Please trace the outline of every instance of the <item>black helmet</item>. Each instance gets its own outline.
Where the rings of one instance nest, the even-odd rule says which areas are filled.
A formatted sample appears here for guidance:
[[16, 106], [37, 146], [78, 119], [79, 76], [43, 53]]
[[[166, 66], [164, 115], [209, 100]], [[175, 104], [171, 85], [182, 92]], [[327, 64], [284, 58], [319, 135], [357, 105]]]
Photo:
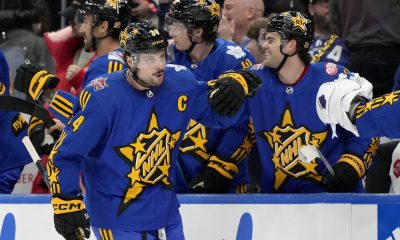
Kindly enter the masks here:
[[214, 0], [175, 0], [172, 4], [169, 11], [166, 16], [166, 24], [172, 21], [179, 21], [183, 23], [189, 27], [204, 27], [208, 34], [216, 33], [218, 28], [219, 23], [222, 16], [220, 5]]
[[268, 25], [266, 29], [260, 30], [260, 37], [263, 38], [262, 34], [265, 34], [269, 32], [276, 32], [280, 34], [282, 39], [287, 40], [295, 39], [296, 40], [300, 51], [308, 51], [313, 37], [312, 21], [308, 16], [300, 12], [294, 11], [286, 11], [273, 16], [270, 20]]
[[132, 54], [137, 53], [155, 52], [167, 48], [168, 44], [167, 38], [164, 31], [159, 27], [150, 21], [146, 20], [142, 20], [138, 22], [130, 23], [120, 34], [119, 40], [121, 49], [126, 53]]
[[79, 22], [83, 22], [83, 15], [90, 15], [94, 16], [93, 24], [95, 25], [99, 24], [102, 21], [109, 21], [109, 34], [117, 38], [120, 32], [129, 22], [131, 14], [130, 8], [127, 0], [86, 0], [78, 11], [77, 16]]

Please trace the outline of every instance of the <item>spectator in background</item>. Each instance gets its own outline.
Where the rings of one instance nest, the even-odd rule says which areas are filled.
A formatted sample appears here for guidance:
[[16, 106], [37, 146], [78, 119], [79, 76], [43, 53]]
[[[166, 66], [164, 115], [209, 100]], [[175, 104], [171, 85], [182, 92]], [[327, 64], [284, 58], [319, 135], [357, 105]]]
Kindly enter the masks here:
[[23, 64], [25, 59], [28, 59], [32, 62], [38, 63], [40, 66], [49, 71], [54, 72], [54, 63], [46, 45], [44, 42], [42, 37], [36, 35], [33, 31], [33, 24], [44, 21], [48, 13], [48, 9], [45, 0], [32, 0], [10, 1], [2, 0], [0, 7], [0, 29], [2, 36], [0, 43], [0, 47], [3, 51], [9, 64], [11, 73], [13, 78], [16, 68], [21, 64]]
[[279, 13], [287, 11], [297, 11], [302, 13], [309, 14], [307, 10], [307, 5], [301, 0], [276, 0], [272, 5], [270, 14]]
[[314, 26], [314, 36], [313, 41], [310, 47], [310, 53], [312, 57], [312, 62], [332, 62], [344, 66], [348, 66], [348, 60], [349, 54], [347, 46], [345, 44], [344, 39], [336, 35], [331, 33], [329, 13], [329, 0], [310, 0], [310, 3], [308, 7], [310, 14], [313, 18]]
[[242, 48], [246, 48], [250, 40], [247, 36], [247, 33], [249, 29], [251, 24], [259, 18], [263, 16], [265, 7], [263, 0], [225, 0], [222, 12], [223, 16], [222, 20], [219, 27], [218, 31], [221, 37], [229, 41], [233, 41], [242, 47]]
[[265, 28], [267, 27], [268, 23], [268, 18], [261, 17], [251, 24], [249, 30], [247, 34], [247, 36], [250, 40], [247, 46], [247, 50], [253, 55], [256, 61], [256, 63], [262, 63], [264, 59], [264, 53], [261, 47], [258, 43], [258, 38], [260, 29]]
[[400, 63], [400, 19], [399, 15], [400, 11], [400, 5], [397, 1], [355, 0], [330, 0], [330, 10], [332, 29], [334, 33], [344, 38], [350, 50], [349, 65], [349, 69], [354, 72], [357, 72], [373, 84], [373, 89], [374, 97], [378, 97], [391, 91], [393, 87], [393, 77], [397, 68]]
[[137, 21], [140, 19], [147, 19], [152, 21], [153, 23], [158, 24], [158, 14], [157, 16], [158, 8], [158, 0], [129, 0], [131, 11], [132, 21]]
[[62, 11], [58, 13], [65, 18], [69, 26], [66, 27], [58, 31], [54, 32], [45, 33], [44, 36], [45, 41], [56, 63], [56, 70], [55, 74], [60, 80], [60, 82], [56, 88], [75, 94], [77, 90], [81, 87], [83, 79], [89, 64], [91, 63], [94, 57], [95, 53], [94, 51], [85, 51], [83, 47], [83, 41], [82, 34], [79, 32], [80, 24], [74, 22], [75, 15], [77, 10], [81, 5], [83, 0], [74, 0], [72, 4]]

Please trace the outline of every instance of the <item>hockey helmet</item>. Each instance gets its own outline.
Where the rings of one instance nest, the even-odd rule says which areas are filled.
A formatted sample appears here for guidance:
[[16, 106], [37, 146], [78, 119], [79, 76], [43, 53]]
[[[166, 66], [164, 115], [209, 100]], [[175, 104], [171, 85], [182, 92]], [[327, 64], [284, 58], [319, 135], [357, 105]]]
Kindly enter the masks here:
[[206, 32], [210, 34], [217, 32], [219, 23], [221, 19], [222, 15], [221, 8], [219, 4], [214, 0], [176, 0], [173, 1], [169, 11], [166, 16], [165, 26], [164, 30], [168, 31], [168, 27], [175, 21], [183, 22], [188, 28], [201, 27], [205, 28]]
[[266, 34], [272, 32], [278, 32], [281, 36], [282, 40], [289, 40], [293, 39], [297, 41], [298, 49], [300, 51], [308, 51], [310, 45], [313, 38], [313, 33], [312, 22], [310, 18], [306, 15], [300, 12], [294, 11], [287, 11], [275, 15], [271, 18], [267, 28], [261, 29], [259, 37], [259, 43], [261, 46], [265, 38]]
[[103, 21], [109, 21], [109, 33], [117, 38], [120, 31], [130, 22], [131, 11], [127, 0], [86, 0], [81, 7], [77, 12], [77, 22], [83, 22], [83, 16], [87, 15], [91, 15], [95, 18], [93, 20], [93, 25], [97, 25]]
[[130, 23], [120, 34], [119, 40], [121, 49], [126, 53], [134, 54], [137, 53], [142, 53], [155, 52], [167, 48], [168, 44], [167, 38], [164, 31], [159, 27], [150, 21], [146, 20], [142, 20], [138, 22]]

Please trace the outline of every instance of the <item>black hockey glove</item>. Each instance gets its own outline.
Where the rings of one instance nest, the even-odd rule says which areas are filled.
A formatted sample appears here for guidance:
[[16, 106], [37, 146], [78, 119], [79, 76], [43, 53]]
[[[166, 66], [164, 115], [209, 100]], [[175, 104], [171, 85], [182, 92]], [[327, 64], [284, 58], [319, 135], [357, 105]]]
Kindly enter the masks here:
[[341, 193], [348, 192], [353, 192], [356, 188], [360, 179], [359, 175], [354, 167], [349, 164], [345, 162], [338, 162], [332, 167], [334, 171], [335, 175], [333, 176], [329, 173], [323, 176], [322, 182], [326, 191], [329, 192]]
[[54, 213], [54, 221], [55, 227], [57, 232], [61, 235], [67, 240], [78, 240], [90, 237], [90, 228], [89, 217], [87, 213], [84, 205], [82, 196], [67, 196], [63, 194], [55, 194], [52, 198], [51, 203], [53, 207]]
[[254, 96], [258, 87], [260, 86], [261, 80], [258, 76], [251, 72], [246, 70], [242, 70], [238, 71], [228, 71], [219, 76], [217, 80], [208, 82], [211, 89], [209, 93], [209, 101], [215, 112], [219, 113], [221, 115], [226, 115], [230, 117], [236, 114], [241, 107], [243, 103], [246, 96]]
[[53, 135], [51, 135], [47, 132], [46, 127], [43, 121], [35, 117], [31, 117], [28, 129], [28, 135], [32, 143], [39, 155], [49, 155], [54, 145], [55, 140], [54, 139], [59, 136], [59, 132]]
[[33, 101], [39, 103], [47, 97], [44, 94], [47, 89], [55, 89], [58, 83], [59, 83], [59, 79], [53, 75], [44, 70], [37, 64], [28, 64], [24, 64], [19, 67], [16, 71], [15, 81], [14, 84], [14, 88], [19, 91], [26, 94], [27, 98], [26, 100]]
[[233, 178], [237, 175], [238, 171], [237, 166], [233, 163], [231, 163], [221, 160], [215, 156], [212, 156], [209, 161], [207, 167], [202, 171], [188, 184], [191, 192], [196, 193], [223, 193], [229, 190]]

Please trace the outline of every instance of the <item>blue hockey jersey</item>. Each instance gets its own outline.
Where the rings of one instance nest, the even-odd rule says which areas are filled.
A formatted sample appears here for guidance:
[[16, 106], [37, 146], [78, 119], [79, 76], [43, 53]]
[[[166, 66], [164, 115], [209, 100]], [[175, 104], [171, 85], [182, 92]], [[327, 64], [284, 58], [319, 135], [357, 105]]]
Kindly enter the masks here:
[[163, 84], [159, 87], [146, 91], [137, 91], [127, 81], [125, 71], [120, 71], [94, 79], [81, 93], [74, 106], [77, 110], [56, 144], [49, 158], [48, 170], [52, 193], [78, 194], [79, 188], [79, 174], [83, 162], [83, 173], [87, 194], [85, 200], [92, 226], [125, 231], [155, 230], [164, 227], [175, 218], [178, 213], [179, 204], [174, 189], [174, 174], [178, 148], [189, 121], [192, 118], [208, 126], [216, 127], [228, 127], [239, 119], [241, 112], [232, 118], [223, 117], [213, 112], [208, 102], [208, 88], [206, 83], [197, 82], [192, 73], [183, 66], [167, 65]]
[[[315, 108], [315, 99], [320, 85], [326, 82], [335, 80], [341, 72], [346, 71], [343, 67], [330, 63], [317, 63], [309, 66], [299, 81], [293, 85], [283, 84], [272, 70], [261, 65], [256, 65], [252, 67], [255, 73], [261, 77], [263, 84], [254, 97], [248, 98], [246, 105], [252, 117], [256, 139], [263, 171], [262, 186], [262, 192], [267, 193], [277, 192], [282, 193], [302, 193], [323, 192], [321, 181], [322, 175], [326, 173], [326, 167], [319, 159], [306, 163], [299, 159], [299, 149], [305, 145], [313, 145], [319, 148], [331, 165], [335, 164], [340, 158], [351, 158], [356, 159], [368, 168], [379, 143], [379, 139], [358, 138], [340, 127], [337, 131], [339, 138], [332, 138], [331, 128], [320, 121]], [[363, 191], [361, 181], [356, 191]]]
[[[187, 184], [197, 176], [199, 172], [204, 169], [211, 155], [216, 155], [222, 159], [228, 159], [237, 163], [239, 167], [239, 174], [234, 178], [230, 192], [238, 192], [245, 191], [244, 185], [249, 183], [247, 165], [247, 159], [243, 158], [249, 153], [251, 145], [251, 138], [249, 134], [249, 115], [243, 115], [237, 124], [228, 129], [216, 129], [208, 128], [203, 125], [191, 120], [180, 148], [179, 164], [181, 173], [183, 180], [178, 183], [176, 187], [176, 191], [182, 193], [188, 193]], [[193, 63], [189, 55], [183, 51], [178, 51], [174, 46], [174, 59], [173, 63], [185, 66], [193, 72], [197, 80], [205, 82], [215, 79], [224, 72], [228, 70], [237, 70], [249, 67], [255, 62], [253, 56], [246, 50], [233, 43], [217, 37], [214, 43], [214, 46], [209, 55], [202, 61], [197, 63]]]
[[[101, 75], [121, 70], [126, 68], [126, 65], [123, 59], [123, 54], [121, 49], [117, 49], [112, 51], [105, 55], [97, 57], [90, 65], [85, 75], [82, 85], [82, 87], [86, 86], [92, 80]], [[58, 91], [49, 107], [50, 111], [54, 116], [65, 124], [69, 121], [72, 113], [72, 107], [77, 97], [65, 91]]]
[[365, 104], [358, 106], [355, 112], [356, 121], [355, 124], [359, 133], [363, 137], [376, 137], [385, 136], [391, 138], [400, 138], [400, 104], [399, 99], [400, 95], [400, 91], [396, 91], [381, 96], [370, 101]]
[[[28, 123], [19, 112], [5, 111], [0, 109], [0, 124], [2, 132], [0, 135], [0, 172], [5, 170], [23, 166], [31, 161], [30, 157], [22, 142], [22, 138], [27, 135], [27, 129]], [[2, 51], [0, 51], [0, 96], [6, 96], [10, 95], [11, 88], [9, 68], [4, 55]]]
[[331, 62], [340, 65], [344, 66], [348, 66], [349, 56], [349, 51], [345, 43], [344, 39], [332, 34], [328, 36], [322, 35], [315, 35], [311, 44], [309, 52], [312, 57], [312, 62]]

